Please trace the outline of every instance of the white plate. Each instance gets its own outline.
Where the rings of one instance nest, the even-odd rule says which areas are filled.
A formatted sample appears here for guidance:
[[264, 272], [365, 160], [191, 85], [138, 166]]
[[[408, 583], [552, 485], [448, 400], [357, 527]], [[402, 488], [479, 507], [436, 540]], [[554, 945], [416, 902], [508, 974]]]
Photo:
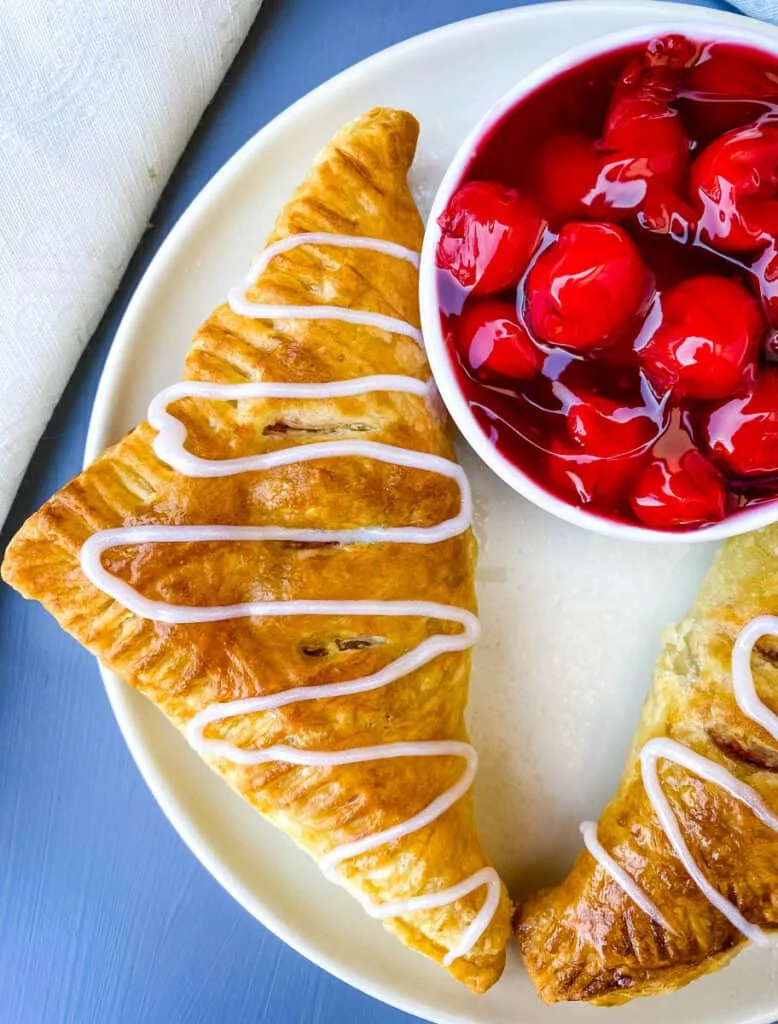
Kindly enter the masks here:
[[[711, 548], [643, 546], [597, 537], [556, 521], [519, 498], [464, 451], [477, 499], [481, 556], [478, 580], [484, 635], [475, 656], [470, 709], [471, 735], [483, 758], [475, 794], [483, 835], [514, 895], [561, 878], [580, 847], [577, 823], [597, 814], [616, 783], [665, 624], [684, 612], [711, 557]], [[349, 70], [294, 105], [251, 140], [204, 189], [162, 246], [130, 304], [106, 364], [93, 411], [86, 449], [88, 461], [143, 417], [150, 396], [177, 378], [192, 333], [260, 248], [276, 214], [318, 149], [341, 124], [376, 104], [403, 106], [417, 114], [423, 128], [412, 183], [425, 210], [448, 161], [466, 132], [494, 100], [523, 74], [569, 46], [632, 24], [700, 18], [732, 23], [733, 17], [693, 7], [646, 2], [577, 2], [526, 7], [460, 23], [401, 44]], [[513, 950], [502, 982], [478, 1000], [425, 958], [406, 951], [342, 891], [326, 883], [310, 860], [225, 787], [142, 697], [104, 671], [107, 693], [130, 750], [164, 812], [198, 858], [242, 905], [293, 947], [335, 975], [388, 1003], [437, 1022], [512, 1024], [591, 1018], [603, 1012], [584, 1006], [542, 1007]], [[659, 1012], [669, 1021], [712, 1024], [762, 1024], [778, 1016], [777, 961], [767, 953], [748, 950], [728, 969], [661, 1000], [640, 1000], [616, 1012], [622, 1024], [653, 1024]]]

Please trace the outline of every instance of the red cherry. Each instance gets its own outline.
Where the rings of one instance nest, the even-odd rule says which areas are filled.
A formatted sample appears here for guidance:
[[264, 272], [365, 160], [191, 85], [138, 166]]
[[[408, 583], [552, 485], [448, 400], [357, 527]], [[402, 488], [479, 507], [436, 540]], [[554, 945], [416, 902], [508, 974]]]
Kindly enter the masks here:
[[[684, 68], [693, 60], [694, 49], [681, 37], [664, 37], [651, 42], [645, 52], [628, 63], [615, 88], [598, 148], [603, 164], [602, 180], [610, 181], [609, 194], [614, 205], [642, 209], [653, 187], [659, 184], [665, 206], [667, 193], [678, 191], [683, 182], [688, 164], [690, 142], [674, 104]], [[644, 225], [653, 231], [658, 199], [651, 199], [652, 212]]]
[[612, 341], [615, 333], [637, 313], [646, 293], [647, 273], [635, 245], [619, 227], [603, 223], [572, 222], [564, 226], [555, 242], [538, 257], [528, 276], [526, 294], [528, 324], [537, 336], [551, 343], [585, 350]]
[[778, 249], [775, 239], [751, 266], [751, 271], [755, 276], [758, 288], [769, 323], [774, 328], [778, 327]]
[[722, 97], [732, 97], [746, 100], [769, 99], [778, 99], [778, 86], [773, 69], [765, 65], [761, 66], [750, 57], [746, 60], [714, 51], [714, 59], [702, 61], [689, 70], [688, 88], [693, 91], [712, 94], [718, 99]]
[[778, 368], [766, 367], [755, 380], [744, 397], [736, 397], [719, 405], [709, 412], [703, 423], [703, 436], [711, 458], [726, 472], [734, 476], [748, 477], [778, 472]]
[[684, 71], [696, 65], [700, 57], [702, 45], [679, 33], [669, 33], [655, 37], [648, 43], [643, 60], [654, 74], [661, 77], [664, 82], [675, 87], [682, 84]]
[[524, 272], [537, 245], [545, 225], [532, 202], [515, 190], [493, 182], [476, 181], [467, 183], [458, 190], [438, 220], [442, 232], [437, 251], [437, 265], [451, 273], [461, 286], [480, 294], [494, 293], [515, 286]]
[[550, 489], [561, 498], [578, 507], [592, 507], [603, 512], [609, 512], [619, 508], [643, 462], [642, 457], [616, 458], [600, 458], [567, 449], [554, 440], [550, 445], [545, 466], [545, 477]]
[[675, 102], [684, 83], [687, 68], [694, 62], [697, 50], [696, 45], [680, 37], [667, 36], [652, 40], [643, 53], [629, 60], [621, 72], [613, 90], [608, 118], [625, 99], [650, 101], [666, 109]]
[[637, 217], [638, 226], [655, 234], [668, 235], [684, 245], [695, 236], [697, 217], [696, 211], [690, 203], [660, 179], [656, 178], [648, 183], [645, 197], [641, 204]]
[[605, 188], [611, 205], [639, 212], [639, 223], [642, 228], [684, 240], [690, 236], [693, 212], [678, 194], [687, 172], [690, 143], [679, 114], [673, 105], [686, 67], [693, 61], [697, 50], [696, 45], [678, 36], [668, 36], [652, 41], [642, 55], [630, 61], [622, 73], [615, 89], [598, 148], [602, 162], [600, 185]]
[[467, 306], [459, 322], [457, 337], [459, 351], [473, 375], [482, 380], [525, 379], [532, 377], [541, 367], [544, 355], [533, 343], [524, 327], [519, 324], [514, 306], [510, 302], [495, 300], [484, 300]]
[[677, 459], [655, 458], [646, 466], [636, 481], [630, 499], [630, 506], [636, 518], [645, 525], [658, 530], [680, 529], [720, 521], [726, 513], [727, 489], [724, 477], [697, 449], [692, 448], [682, 453]]
[[657, 437], [660, 427], [644, 407], [633, 407], [593, 393], [579, 395], [579, 400], [568, 407], [566, 415], [568, 430], [573, 440], [585, 450], [586, 454], [607, 457], [639, 454]]
[[542, 208], [554, 226], [558, 227], [570, 220], [604, 217], [609, 207], [602, 194], [598, 194], [598, 181], [601, 169], [600, 160], [593, 141], [581, 133], [572, 132], [552, 135], [541, 147], [534, 164], [534, 186]]
[[682, 240], [690, 236], [695, 213], [678, 194], [687, 172], [690, 143], [677, 110], [672, 106], [679, 73], [673, 62], [680, 56], [671, 54], [665, 59], [657, 53], [647, 54], [628, 65], [616, 90], [606, 120], [602, 139], [598, 146], [603, 164], [600, 184], [608, 183], [607, 192], [611, 205], [639, 211], [639, 226], [654, 232], [672, 235]]
[[735, 253], [753, 251], [778, 232], [778, 123], [769, 122], [762, 124], [756, 123], [726, 132], [705, 148], [691, 165], [690, 178], [693, 197], [699, 209], [700, 234], [702, 239], [721, 251]]
[[772, 68], [750, 56], [748, 60], [725, 55], [713, 47], [713, 59], [703, 61], [690, 70], [688, 80], [689, 92], [712, 96], [715, 102], [694, 103], [695, 134], [707, 141], [757, 117], [769, 109], [769, 103], [778, 100], [778, 88]]
[[656, 177], [672, 188], [678, 188], [682, 183], [688, 162], [689, 142], [678, 112], [660, 98], [641, 93], [637, 95], [625, 95], [613, 104], [607, 117], [600, 147], [602, 152], [609, 155], [609, 162], [622, 164], [620, 176], [623, 181], [631, 179], [646, 182]]
[[677, 396], [699, 399], [720, 399], [732, 394], [742, 382], [747, 369], [753, 366], [765, 328], [758, 302], [746, 288], [731, 280], [713, 274], [685, 280], [661, 297], [662, 322], [638, 355], [647, 374], [661, 392], [673, 388]]
[[669, 100], [673, 99], [684, 84], [688, 69], [695, 65], [700, 56], [701, 45], [680, 34], [666, 34], [652, 39], [640, 55], [631, 59], [624, 68], [614, 89], [614, 95], [618, 98], [628, 92], [635, 93], [639, 91]]

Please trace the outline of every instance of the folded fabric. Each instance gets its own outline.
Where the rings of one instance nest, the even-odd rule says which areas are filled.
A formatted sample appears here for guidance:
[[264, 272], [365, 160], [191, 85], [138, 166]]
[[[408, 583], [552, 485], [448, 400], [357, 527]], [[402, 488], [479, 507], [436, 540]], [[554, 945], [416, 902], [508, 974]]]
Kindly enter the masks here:
[[0, 22], [0, 428], [0, 526], [4, 520], [24, 470], [77, 361], [116, 288], [169, 175], [250, 26], [262, 0], [124, 0], [116, 5], [99, 0], [62, 0], [53, 7], [44, 0], [4, 0]]
[[778, 23], [778, 0], [730, 0], [731, 3], [745, 14], [768, 21]]

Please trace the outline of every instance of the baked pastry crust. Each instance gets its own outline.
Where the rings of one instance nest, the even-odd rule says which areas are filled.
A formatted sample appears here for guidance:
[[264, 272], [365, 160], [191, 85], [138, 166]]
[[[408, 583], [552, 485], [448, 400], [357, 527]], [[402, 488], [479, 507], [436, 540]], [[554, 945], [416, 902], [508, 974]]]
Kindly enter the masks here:
[[[451, 479], [365, 458], [326, 458], [213, 479], [184, 477], [154, 456], [152, 426], [143, 422], [46, 503], [20, 530], [5, 553], [2, 577], [27, 597], [41, 601], [62, 626], [118, 675], [148, 696], [179, 729], [210, 704], [369, 675], [435, 633], [457, 632], [457, 625], [420, 617], [312, 616], [245, 618], [194, 624], [171, 624], [138, 617], [90, 583], [78, 562], [81, 546], [96, 531], [135, 524], [264, 524], [342, 529], [364, 526], [429, 526], [456, 515], [461, 498]], [[179, 605], [225, 605], [236, 602], [301, 599], [435, 601], [474, 610], [475, 543], [470, 531], [439, 543], [338, 545], [273, 542], [144, 543], [110, 549], [102, 564], [147, 598]], [[408, 820], [462, 775], [460, 757], [402, 757], [340, 766], [297, 766], [276, 761], [244, 766], [214, 756], [206, 758], [231, 786], [317, 860], [337, 847]], [[454, 458], [445, 415], [412, 393], [376, 392], [343, 398], [210, 400], [182, 398], [169, 409], [186, 426], [188, 451], [207, 459], [237, 458], [316, 441], [356, 438]], [[248, 319], [222, 304], [198, 330], [186, 360], [184, 379], [234, 384], [252, 381], [327, 382], [374, 374], [401, 374], [425, 380], [430, 376], [422, 348], [412, 338], [371, 327], [317, 319]], [[380, 690], [297, 703], [212, 724], [207, 734], [250, 750], [283, 743], [304, 749], [335, 750], [393, 742], [466, 738], [464, 719], [470, 661], [468, 652], [447, 652]], [[316, 159], [307, 179], [281, 213], [268, 243], [304, 231], [383, 238], [418, 251], [423, 228], [405, 178], [415, 151], [418, 125], [408, 113], [378, 108], [342, 129]], [[411, 264], [378, 252], [306, 244], [275, 257], [247, 295], [254, 302], [288, 305], [331, 304], [388, 315], [418, 325], [417, 271]], [[345, 860], [337, 867], [347, 888], [377, 904], [404, 900], [451, 886], [490, 864], [477, 836], [469, 793], [432, 823], [407, 836]], [[383, 923], [407, 945], [441, 962], [484, 905], [483, 887], [434, 910], [416, 911]], [[449, 965], [450, 974], [479, 992], [501, 975], [510, 928], [511, 905], [503, 887], [495, 916], [471, 951]]]
[[[517, 914], [519, 945], [532, 979], [544, 1001], [583, 1000], [610, 1006], [641, 996], [669, 992], [725, 965], [747, 943], [742, 935], [702, 893], [674, 853], [648, 799], [641, 774], [639, 756], [644, 744], [655, 737], [670, 737], [725, 768], [756, 791], [772, 811], [778, 811], [778, 745], [768, 732], [742, 713], [733, 696], [731, 661], [734, 642], [741, 629], [756, 616], [778, 613], [778, 526], [726, 542], [705, 581], [689, 617], [667, 631], [651, 689], [619, 789], [600, 818], [598, 833], [602, 846], [633, 878], [661, 912], [669, 928], [663, 927], [642, 910], [588, 851], [580, 854], [569, 876], [561, 884], [527, 899]], [[747, 920], [768, 932], [778, 927], [778, 835], [731, 794], [672, 762], [659, 761], [659, 779], [697, 865], [714, 887], [737, 907]], [[767, 706], [778, 710], [778, 638], [766, 636], [755, 645], [751, 666], [759, 697]]]

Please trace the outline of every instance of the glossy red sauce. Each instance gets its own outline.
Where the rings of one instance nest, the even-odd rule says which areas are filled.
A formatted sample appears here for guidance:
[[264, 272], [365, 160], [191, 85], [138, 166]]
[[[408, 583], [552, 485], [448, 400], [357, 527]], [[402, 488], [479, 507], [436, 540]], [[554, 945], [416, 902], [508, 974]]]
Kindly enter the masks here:
[[773, 327], [778, 325], [778, 61], [756, 51], [724, 43], [699, 44], [675, 35], [596, 58], [564, 73], [520, 102], [483, 139], [440, 223], [444, 233], [437, 253], [441, 319], [462, 390], [485, 434], [504, 455], [556, 496], [605, 516], [658, 529], [683, 530], [718, 521], [743, 506], [778, 495], [778, 370]]

